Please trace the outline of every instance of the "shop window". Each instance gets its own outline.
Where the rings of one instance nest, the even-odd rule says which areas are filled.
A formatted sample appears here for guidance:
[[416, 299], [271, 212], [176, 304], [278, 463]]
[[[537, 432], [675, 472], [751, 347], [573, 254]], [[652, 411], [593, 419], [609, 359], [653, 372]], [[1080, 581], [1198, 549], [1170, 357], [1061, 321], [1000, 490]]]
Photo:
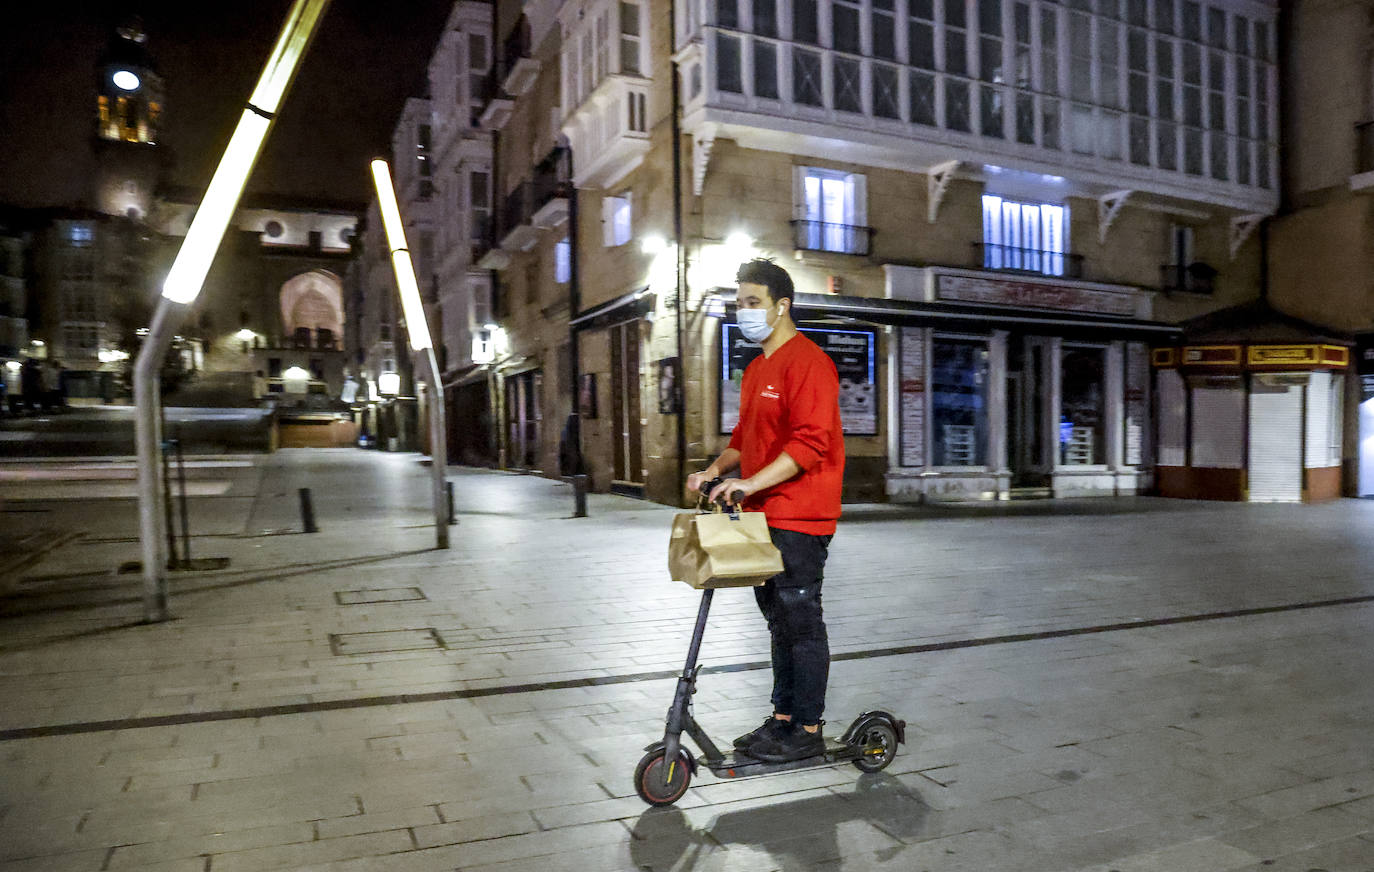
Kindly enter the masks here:
[[932, 347], [931, 372], [933, 443], [933, 461], [935, 466], [986, 466], [988, 346], [984, 340], [936, 337]]
[[983, 218], [983, 267], [991, 269], [1022, 270], [1056, 276], [1064, 275], [1067, 258], [1068, 207], [1057, 204], [1018, 202], [986, 193], [982, 198]]
[[1067, 466], [1104, 464], [1106, 459], [1105, 418], [1105, 349], [1098, 347], [1064, 347], [1061, 356], [1061, 417], [1059, 427], [1060, 463]]

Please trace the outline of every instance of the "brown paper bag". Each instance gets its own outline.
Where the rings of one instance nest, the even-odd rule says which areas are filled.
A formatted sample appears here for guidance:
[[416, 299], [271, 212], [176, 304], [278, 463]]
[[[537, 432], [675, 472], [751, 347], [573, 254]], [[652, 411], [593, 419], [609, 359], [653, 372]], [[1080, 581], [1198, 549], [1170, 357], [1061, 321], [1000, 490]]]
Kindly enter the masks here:
[[761, 585], [769, 578], [783, 571], [781, 555], [772, 543], [764, 514], [760, 512], [718, 513], [694, 513], [677, 514], [674, 519], [669, 548], [669, 567], [671, 578], [699, 589]]

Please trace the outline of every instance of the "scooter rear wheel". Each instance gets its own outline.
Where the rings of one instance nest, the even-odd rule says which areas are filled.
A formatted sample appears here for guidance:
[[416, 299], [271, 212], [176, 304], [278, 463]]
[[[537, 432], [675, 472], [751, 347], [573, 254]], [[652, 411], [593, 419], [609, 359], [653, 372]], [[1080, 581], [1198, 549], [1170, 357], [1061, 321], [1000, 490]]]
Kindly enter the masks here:
[[863, 772], [870, 773], [880, 771], [892, 762], [897, 752], [898, 740], [896, 731], [888, 724], [879, 720], [874, 720], [865, 725], [857, 738], [857, 744], [860, 750], [859, 756], [852, 763]]
[[664, 777], [665, 757], [663, 748], [656, 748], [646, 754], [637, 765], [634, 776], [636, 792], [646, 803], [655, 806], [672, 805], [685, 794], [691, 779], [691, 765], [686, 751], [680, 751], [676, 762], [668, 768], [666, 784]]

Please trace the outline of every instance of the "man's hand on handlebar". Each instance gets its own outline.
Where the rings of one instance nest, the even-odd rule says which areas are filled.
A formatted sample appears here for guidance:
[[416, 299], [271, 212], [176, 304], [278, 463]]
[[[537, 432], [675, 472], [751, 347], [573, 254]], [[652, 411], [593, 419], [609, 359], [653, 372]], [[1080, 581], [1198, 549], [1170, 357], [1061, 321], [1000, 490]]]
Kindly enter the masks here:
[[703, 471], [692, 473], [687, 477], [686, 483], [687, 489], [690, 493], [695, 494], [699, 492], [705, 484], [715, 478], [708, 469]]
[[756, 488], [748, 479], [727, 478], [719, 481], [708, 495], [708, 499], [712, 501], [720, 500], [726, 506], [738, 506], [742, 504], [745, 498], [754, 492]]

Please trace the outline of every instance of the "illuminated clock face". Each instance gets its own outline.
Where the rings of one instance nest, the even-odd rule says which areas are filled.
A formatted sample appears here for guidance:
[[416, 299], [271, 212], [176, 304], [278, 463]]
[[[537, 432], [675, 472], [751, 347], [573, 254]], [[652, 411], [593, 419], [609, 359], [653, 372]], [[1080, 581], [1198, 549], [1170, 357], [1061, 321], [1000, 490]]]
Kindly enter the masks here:
[[122, 69], [115, 72], [112, 76], [112, 82], [120, 89], [126, 91], [134, 91], [138, 89], [141, 83], [139, 76], [130, 70]]

